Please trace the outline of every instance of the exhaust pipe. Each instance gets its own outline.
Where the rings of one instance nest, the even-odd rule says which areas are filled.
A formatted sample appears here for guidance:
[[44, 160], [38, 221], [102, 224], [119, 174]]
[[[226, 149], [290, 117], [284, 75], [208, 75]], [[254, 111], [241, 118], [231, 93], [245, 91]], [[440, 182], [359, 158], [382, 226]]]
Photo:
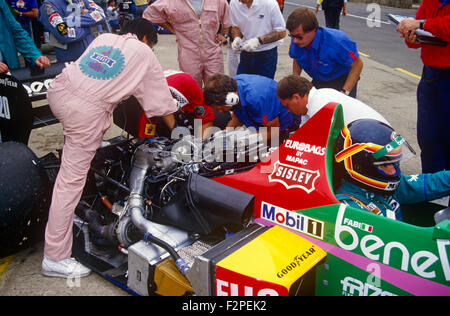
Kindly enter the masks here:
[[175, 249], [184, 245], [190, 240], [188, 233], [175, 227], [163, 225], [151, 222], [144, 217], [144, 200], [142, 195], [144, 187], [144, 182], [147, 170], [156, 164], [154, 157], [157, 153], [156, 149], [141, 145], [136, 149], [134, 165], [130, 175], [130, 185], [131, 193], [128, 202], [128, 211], [130, 211], [132, 223], [138, 228], [140, 232], [144, 234], [144, 240], [152, 242], [166, 250], [174, 259], [176, 265], [180, 272], [184, 275], [189, 268], [182, 258], [176, 253]]

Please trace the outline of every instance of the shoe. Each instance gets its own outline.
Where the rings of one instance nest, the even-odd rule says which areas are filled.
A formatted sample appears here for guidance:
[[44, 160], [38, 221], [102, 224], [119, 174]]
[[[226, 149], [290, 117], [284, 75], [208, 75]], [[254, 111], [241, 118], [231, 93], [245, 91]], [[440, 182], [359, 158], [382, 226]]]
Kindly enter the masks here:
[[42, 264], [42, 274], [46, 276], [55, 277], [67, 278], [69, 277], [73, 278], [80, 277], [84, 277], [90, 274], [91, 270], [84, 266], [73, 258], [64, 259], [59, 261], [54, 261], [44, 257]]

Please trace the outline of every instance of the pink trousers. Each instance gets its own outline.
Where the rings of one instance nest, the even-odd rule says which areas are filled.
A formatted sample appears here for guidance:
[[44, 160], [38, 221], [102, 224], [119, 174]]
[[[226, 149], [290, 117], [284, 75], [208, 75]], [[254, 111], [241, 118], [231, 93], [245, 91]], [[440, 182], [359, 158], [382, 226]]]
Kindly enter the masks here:
[[56, 181], [53, 192], [48, 221], [45, 234], [44, 256], [52, 260], [58, 261], [63, 259], [70, 258], [72, 250], [72, 225], [75, 209], [80, 199], [84, 187], [91, 162], [102, 140], [104, 134], [110, 125], [111, 115], [103, 104], [92, 102], [92, 98], [82, 94], [82, 92], [68, 91], [64, 84], [65, 76], [59, 76], [52, 84], [47, 96], [48, 101], [53, 113], [62, 124], [65, 141], [63, 148], [61, 166]]

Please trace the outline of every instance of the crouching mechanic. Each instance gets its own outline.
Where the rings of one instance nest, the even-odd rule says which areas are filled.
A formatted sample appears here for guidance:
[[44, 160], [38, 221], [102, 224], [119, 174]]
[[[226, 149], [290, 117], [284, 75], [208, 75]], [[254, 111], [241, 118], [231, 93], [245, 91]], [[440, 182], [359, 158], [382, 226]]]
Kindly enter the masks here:
[[370, 119], [361, 119], [353, 122], [342, 129], [337, 143], [335, 159], [338, 164], [338, 171], [344, 174], [341, 187], [336, 192], [337, 199], [348, 205], [396, 220], [402, 220], [401, 204], [412, 204], [441, 198], [450, 195], [450, 171], [443, 171], [431, 174], [421, 174], [410, 176], [403, 175], [400, 170], [400, 161], [410, 158], [414, 155], [411, 148], [403, 137], [395, 133], [393, 129], [384, 123]]
[[[179, 110], [174, 115], [177, 126], [183, 126], [188, 128], [196, 137], [205, 138], [209, 135], [205, 132], [208, 128], [213, 126], [213, 122], [215, 118], [214, 112], [210, 106], [204, 104], [203, 92], [191, 75], [187, 73], [175, 70], [165, 70], [164, 74], [173, 97], [176, 101]], [[143, 138], [153, 137], [157, 135], [162, 136], [170, 137], [170, 133], [167, 134], [167, 129], [164, 124], [161, 129], [161, 124], [154, 119], [148, 120], [145, 114], [141, 112], [138, 123], [138, 137]], [[197, 124], [193, 121], [196, 119], [201, 120], [198, 130], [193, 131]]]
[[[258, 75], [241, 74], [232, 78], [226, 75], [216, 74], [209, 78], [204, 88], [204, 96], [205, 104], [210, 105], [219, 112], [232, 111], [230, 120], [226, 127], [238, 127], [244, 125], [259, 131], [264, 139], [271, 139], [272, 128], [279, 128], [279, 132], [281, 136], [294, 126], [298, 126], [297, 117], [288, 112], [287, 108], [283, 107], [277, 97], [276, 91], [277, 87], [277, 82], [272, 79]], [[259, 129], [263, 127], [267, 129]]]
[[72, 243], [72, 224], [75, 209], [80, 199], [91, 162], [102, 141], [103, 135], [109, 127], [113, 110], [122, 100], [134, 95], [141, 105], [147, 117], [164, 116], [169, 127], [174, 128], [173, 114], [177, 109], [174, 103], [160, 64], [152, 51], [152, 47], [157, 41], [157, 35], [152, 23], [139, 17], [125, 25], [124, 35], [106, 34], [101, 35], [94, 40], [83, 55], [74, 63], [70, 64], [52, 82], [46, 96], [53, 113], [62, 124], [65, 138], [60, 169], [55, 183], [45, 235], [44, 258], [42, 264], [42, 273], [47, 276], [66, 277], [80, 277], [88, 275], [90, 271], [71, 257]]

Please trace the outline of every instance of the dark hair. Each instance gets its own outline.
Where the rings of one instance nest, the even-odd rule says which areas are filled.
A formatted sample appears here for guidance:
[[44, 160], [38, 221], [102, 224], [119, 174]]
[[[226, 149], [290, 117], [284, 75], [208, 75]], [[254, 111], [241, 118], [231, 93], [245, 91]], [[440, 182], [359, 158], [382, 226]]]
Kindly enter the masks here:
[[142, 18], [137, 18], [127, 22], [123, 25], [119, 34], [121, 35], [129, 33], [135, 34], [138, 38], [141, 42], [145, 35], [146, 36], [148, 43], [155, 45], [158, 40], [156, 31], [152, 23], [146, 19]]
[[309, 92], [313, 86], [311, 82], [307, 79], [303, 77], [296, 75], [290, 75], [280, 80], [277, 86], [277, 97], [282, 100], [286, 99], [290, 99], [295, 93], [299, 94], [302, 97], [309, 93]]
[[305, 33], [307, 33], [317, 29], [319, 25], [316, 15], [313, 11], [307, 8], [297, 8], [290, 14], [286, 22], [286, 28], [289, 32], [293, 32], [295, 30], [301, 25]]
[[237, 92], [237, 82], [232, 78], [226, 75], [220, 74], [215, 74], [208, 78], [206, 82], [203, 90], [204, 100], [205, 104], [210, 105], [225, 105], [226, 96], [230, 92]]

